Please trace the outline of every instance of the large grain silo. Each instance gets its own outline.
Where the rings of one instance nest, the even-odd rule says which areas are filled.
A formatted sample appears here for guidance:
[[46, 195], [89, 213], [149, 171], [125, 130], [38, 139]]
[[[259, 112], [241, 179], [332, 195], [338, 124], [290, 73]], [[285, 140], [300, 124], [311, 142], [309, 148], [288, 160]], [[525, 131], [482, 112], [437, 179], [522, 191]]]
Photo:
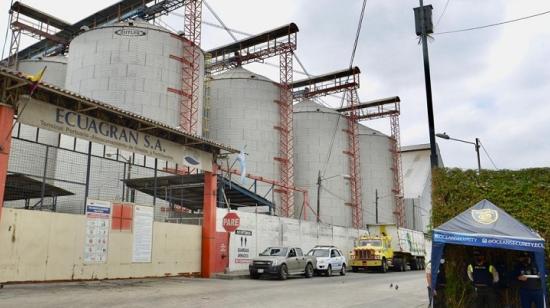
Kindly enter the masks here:
[[[184, 52], [191, 44], [188, 40], [165, 29], [138, 19], [102, 26], [92, 29], [86, 29], [71, 41], [69, 48], [69, 58], [67, 71], [66, 88], [70, 90], [163, 123], [172, 127], [180, 126], [180, 105], [184, 97], [189, 95], [188, 82], [184, 78], [183, 69], [189, 59]], [[153, 176], [153, 172], [139, 172], [137, 167], [132, 168], [130, 174], [118, 163], [104, 159], [92, 160], [89, 197], [103, 200], [120, 199], [123, 183], [119, 180], [129, 177], [133, 178]], [[199, 92], [196, 133], [202, 134], [203, 107], [204, 56], [200, 49]], [[112, 158], [126, 163], [133, 154], [124, 152], [117, 156], [114, 149], [107, 149], [107, 153]], [[135, 202], [152, 203], [152, 197], [144, 194], [136, 193]], [[102, 155], [102, 147], [92, 144], [92, 153]], [[135, 159], [143, 162], [143, 157], [136, 155]], [[57, 172], [64, 177], [68, 174]], [[156, 207], [157, 215], [160, 208]]]
[[[294, 165], [295, 185], [308, 188], [310, 205], [316, 212], [317, 202], [317, 186], [318, 172], [321, 171], [322, 185], [320, 203], [320, 218], [322, 222], [342, 226], [352, 226], [352, 210], [349, 204], [350, 200], [349, 165], [349, 156], [343, 153], [348, 150], [348, 135], [344, 131], [348, 124], [346, 118], [339, 113], [309, 100], [294, 105]], [[304, 212], [302, 205], [303, 198], [301, 194], [296, 194], [295, 208], [296, 216], [303, 218]], [[315, 220], [313, 212], [307, 208], [307, 220]]]
[[[362, 182], [362, 194], [363, 220], [364, 224], [387, 223], [396, 223], [393, 212], [395, 208], [394, 195], [392, 191], [393, 180], [392, 163], [392, 156], [390, 151], [391, 139], [389, 136], [360, 124], [359, 127], [360, 161]], [[376, 217], [378, 211], [378, 222]]]
[[[183, 88], [182, 74], [184, 47], [189, 41], [161, 27], [150, 24], [142, 20], [134, 20], [99, 27], [83, 32], [70, 42], [66, 88], [92, 98], [102, 101], [175, 127], [180, 126], [180, 103], [182, 96], [189, 94], [189, 89]], [[201, 55], [199, 81], [200, 89], [197, 132], [201, 132], [203, 111], [202, 100], [204, 73], [204, 57]]]
[[[275, 101], [279, 99], [280, 93], [278, 84], [267, 78], [249, 71], [241, 67], [237, 67], [217, 75], [214, 75], [208, 86], [209, 98], [208, 135], [213, 140], [229, 144], [238, 149], [244, 149], [248, 154], [246, 158], [246, 167], [248, 173], [276, 180], [280, 179], [279, 164], [273, 159], [279, 156], [279, 132], [275, 128], [279, 123], [279, 106]], [[257, 193], [275, 202], [276, 206], [279, 205], [279, 196], [273, 193], [270, 185], [258, 182]], [[229, 159], [230, 164], [234, 161], [235, 155]], [[251, 186], [250, 181], [244, 186]]]

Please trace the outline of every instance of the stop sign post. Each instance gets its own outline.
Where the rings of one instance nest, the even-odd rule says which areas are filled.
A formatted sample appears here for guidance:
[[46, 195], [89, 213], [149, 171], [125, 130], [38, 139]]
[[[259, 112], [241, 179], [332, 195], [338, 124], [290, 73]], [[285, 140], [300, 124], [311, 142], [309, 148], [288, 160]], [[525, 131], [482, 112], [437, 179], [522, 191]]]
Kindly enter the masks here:
[[234, 232], [240, 225], [240, 219], [236, 212], [229, 212], [224, 216], [223, 221], [223, 225], [224, 229], [228, 232]]

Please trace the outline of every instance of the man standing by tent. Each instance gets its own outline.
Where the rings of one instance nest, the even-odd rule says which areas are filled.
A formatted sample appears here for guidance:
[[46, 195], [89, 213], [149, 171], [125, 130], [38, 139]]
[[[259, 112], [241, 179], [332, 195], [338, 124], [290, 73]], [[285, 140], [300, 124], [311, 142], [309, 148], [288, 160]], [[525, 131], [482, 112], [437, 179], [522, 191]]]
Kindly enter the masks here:
[[515, 277], [519, 282], [519, 288], [520, 300], [522, 308], [531, 308], [531, 304], [535, 304], [535, 308], [544, 308], [543, 297], [543, 293], [541, 285], [540, 274], [536, 266], [532, 262], [530, 253], [526, 252], [522, 252], [520, 256], [519, 263], [515, 268], [513, 277]]
[[496, 307], [496, 296], [494, 291], [493, 284], [498, 282], [499, 280], [498, 272], [495, 267], [486, 262], [485, 257], [480, 251], [476, 250], [474, 252], [474, 263], [469, 265], [468, 264], [467, 273], [469, 278], [473, 283], [476, 295], [475, 298], [475, 307], [480, 308], [489, 308]]

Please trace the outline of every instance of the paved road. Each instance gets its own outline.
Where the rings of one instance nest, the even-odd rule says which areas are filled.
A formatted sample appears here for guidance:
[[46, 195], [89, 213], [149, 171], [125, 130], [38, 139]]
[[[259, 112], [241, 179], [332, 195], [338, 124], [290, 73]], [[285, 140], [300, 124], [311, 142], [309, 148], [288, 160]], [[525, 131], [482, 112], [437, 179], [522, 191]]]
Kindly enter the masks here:
[[[323, 307], [340, 308], [347, 307], [404, 308], [427, 307], [426, 293], [424, 275], [422, 271], [380, 274], [376, 273], [349, 273], [345, 276], [317, 277], [311, 279], [299, 278], [291, 278], [285, 281], [269, 280], [233, 280], [178, 278], [172, 278], [64, 283], [9, 285], [0, 290], [0, 307], [76, 307], [80, 308], [91, 307], [103, 308], [108, 307], [229, 307], [275, 307], [279, 308], [302, 307]], [[398, 289], [390, 288], [390, 284], [398, 284]]]

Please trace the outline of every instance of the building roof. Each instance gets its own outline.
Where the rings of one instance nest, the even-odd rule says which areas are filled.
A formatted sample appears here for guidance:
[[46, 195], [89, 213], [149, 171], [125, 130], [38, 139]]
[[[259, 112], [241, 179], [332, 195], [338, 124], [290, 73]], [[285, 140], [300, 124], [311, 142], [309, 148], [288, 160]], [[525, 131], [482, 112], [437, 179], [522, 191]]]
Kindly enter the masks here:
[[[74, 195], [74, 193], [40, 180], [36, 180], [23, 174], [13, 173], [7, 175], [6, 186], [4, 197], [4, 201], [26, 200], [31, 199], [41, 198], [42, 196], [46, 197], [54, 197]], [[42, 189], [44, 189], [44, 194], [42, 195]]]
[[[190, 175], [180, 175], [162, 176], [156, 178], [156, 192], [157, 198], [191, 209], [202, 209], [204, 196], [204, 174], [194, 174]], [[225, 195], [230, 204], [231, 208], [245, 207], [250, 206], [273, 206], [272, 202], [234, 182], [224, 177], [218, 175], [218, 179], [219, 183], [223, 184]], [[130, 187], [137, 190], [152, 196], [155, 194], [155, 177], [149, 177], [147, 178], [136, 178], [123, 181]], [[218, 206], [223, 207], [225, 203], [221, 194], [218, 194]]]
[[[237, 153], [240, 151], [233, 148], [204, 138], [200, 136], [187, 133], [176, 129], [165, 124], [128, 111], [103, 102], [86, 97], [79, 94], [56, 86], [45, 82], [40, 82], [33, 95], [33, 98], [77, 112], [94, 117], [102, 116], [100, 117], [112, 123], [140, 131], [146, 131], [149, 135], [172, 141], [179, 144], [211, 153], [214, 153], [223, 150], [230, 153]], [[2, 83], [2, 87], [6, 86], [12, 90], [17, 89], [21, 91], [18, 95], [29, 94], [30, 89], [27, 85], [32, 82], [29, 77], [20, 72], [2, 67], [0, 67], [0, 77], [11, 79], [10, 83]]]

